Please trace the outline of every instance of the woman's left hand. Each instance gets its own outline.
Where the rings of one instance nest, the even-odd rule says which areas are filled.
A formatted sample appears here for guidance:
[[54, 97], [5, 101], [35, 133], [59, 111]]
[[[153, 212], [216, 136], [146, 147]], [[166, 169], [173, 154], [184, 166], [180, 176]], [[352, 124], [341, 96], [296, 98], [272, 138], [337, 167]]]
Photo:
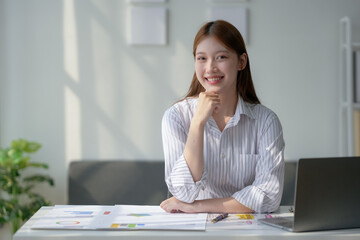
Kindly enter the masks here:
[[174, 197], [171, 197], [171, 198], [164, 200], [160, 205], [161, 208], [170, 213], [181, 213], [179, 212], [188, 213], [193, 213], [195, 212], [194, 207], [194, 203], [186, 203], [179, 200]]

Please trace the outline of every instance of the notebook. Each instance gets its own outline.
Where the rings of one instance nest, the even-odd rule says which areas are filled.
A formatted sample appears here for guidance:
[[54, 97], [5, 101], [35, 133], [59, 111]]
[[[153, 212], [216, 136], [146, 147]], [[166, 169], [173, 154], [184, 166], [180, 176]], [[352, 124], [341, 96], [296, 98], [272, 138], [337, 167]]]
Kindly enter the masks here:
[[295, 208], [294, 217], [284, 217], [263, 219], [259, 219], [260, 222], [276, 227], [295, 232], [312, 231], [352, 228], [360, 228], [360, 157], [342, 157], [340, 158], [313, 158], [301, 159], [298, 161], [295, 194]]

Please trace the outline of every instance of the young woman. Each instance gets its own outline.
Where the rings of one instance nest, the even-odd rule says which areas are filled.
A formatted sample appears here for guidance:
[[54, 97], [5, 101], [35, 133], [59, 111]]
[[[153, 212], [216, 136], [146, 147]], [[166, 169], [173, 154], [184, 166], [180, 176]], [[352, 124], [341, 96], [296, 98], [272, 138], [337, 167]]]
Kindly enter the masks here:
[[252, 80], [249, 61], [243, 38], [237, 29], [226, 21], [219, 20], [213, 22], [209, 22], [202, 26], [194, 39], [193, 52], [195, 60], [195, 71], [190, 88], [185, 98], [178, 102], [165, 112], [162, 123], [162, 130], [165, 161], [165, 180], [172, 197], [162, 202], [160, 206], [167, 212], [225, 212], [229, 213], [252, 212], [271, 212], [276, 210], [279, 206], [282, 194], [284, 173], [284, 143], [282, 129], [279, 119], [272, 111], [262, 105], [256, 95]]

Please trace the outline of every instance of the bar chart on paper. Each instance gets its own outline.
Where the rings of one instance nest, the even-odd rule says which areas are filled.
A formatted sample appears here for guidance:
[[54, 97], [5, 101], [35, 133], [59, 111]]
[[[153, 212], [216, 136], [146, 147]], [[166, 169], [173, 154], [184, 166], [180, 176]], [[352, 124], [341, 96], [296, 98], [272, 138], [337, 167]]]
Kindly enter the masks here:
[[60, 205], [54, 207], [51, 211], [35, 223], [31, 228], [34, 229], [58, 229], [56, 230], [66, 229], [117, 230], [133, 230], [137, 229], [146, 230], [194, 230], [205, 231], [207, 215], [206, 213], [191, 214], [179, 213], [174, 214], [165, 212], [158, 206], [119, 205], [111, 206], [72, 206]]
[[158, 206], [137, 206], [117, 205], [116, 212], [111, 218], [107, 218], [106, 222], [101, 223], [101, 225], [95, 227], [99, 229], [103, 228], [108, 229], [128, 230], [132, 229], [151, 230], [200, 230], [205, 231], [206, 226], [207, 213], [188, 214], [184, 213], [168, 213], [163, 210]]

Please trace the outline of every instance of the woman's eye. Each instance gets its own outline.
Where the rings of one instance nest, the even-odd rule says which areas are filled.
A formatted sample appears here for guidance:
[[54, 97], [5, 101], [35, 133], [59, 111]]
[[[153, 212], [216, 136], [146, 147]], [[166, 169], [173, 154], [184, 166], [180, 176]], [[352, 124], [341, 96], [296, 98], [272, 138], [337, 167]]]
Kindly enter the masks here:
[[199, 61], [202, 61], [206, 59], [203, 57], [197, 57], [198, 62]]
[[226, 56], [218, 56], [217, 59], [221, 60], [226, 58]]

